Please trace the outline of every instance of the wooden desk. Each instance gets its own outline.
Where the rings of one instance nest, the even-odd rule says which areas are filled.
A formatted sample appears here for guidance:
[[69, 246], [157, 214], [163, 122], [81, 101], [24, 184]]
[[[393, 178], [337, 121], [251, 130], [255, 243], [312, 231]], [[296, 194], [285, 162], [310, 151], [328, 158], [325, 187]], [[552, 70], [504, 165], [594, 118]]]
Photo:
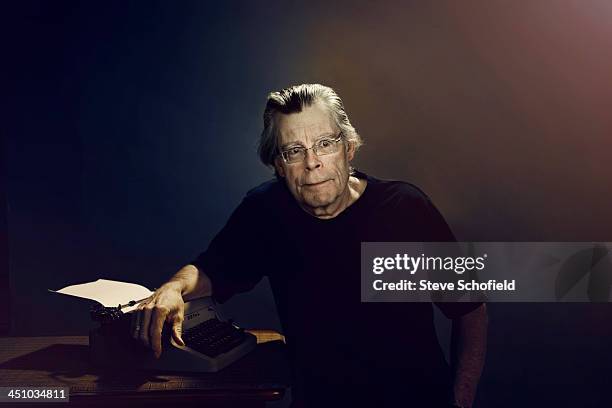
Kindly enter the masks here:
[[[281, 400], [289, 384], [289, 369], [285, 354], [285, 346], [281, 335], [273, 331], [251, 330], [258, 338], [258, 347], [248, 355], [218, 373], [203, 373], [169, 374], [134, 370], [121, 372], [104, 370], [89, 365], [88, 336], [36, 337], [0, 337], [0, 387], [25, 386], [35, 387], [54, 386], [70, 387], [70, 406], [110, 406], [114, 408], [125, 406], [160, 405], [183, 407], [264, 407], [266, 401]], [[18, 403], [19, 407], [27, 407], [28, 403]], [[41, 402], [29, 405], [40, 408]]]

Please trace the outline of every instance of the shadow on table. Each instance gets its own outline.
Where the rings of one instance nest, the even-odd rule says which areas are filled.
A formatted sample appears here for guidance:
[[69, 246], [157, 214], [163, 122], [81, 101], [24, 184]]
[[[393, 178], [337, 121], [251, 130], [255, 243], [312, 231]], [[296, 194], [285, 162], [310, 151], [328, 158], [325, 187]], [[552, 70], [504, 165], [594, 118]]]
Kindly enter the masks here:
[[[51, 378], [60, 383], [71, 384], [80, 380], [107, 385], [112, 385], [127, 389], [135, 389], [148, 382], [164, 382], [168, 380], [153, 373], [137, 370], [122, 371], [117, 369], [101, 368], [90, 365], [89, 358], [89, 347], [85, 345], [55, 344], [44, 348], [10, 360], [0, 364], [0, 369], [32, 371], [32, 375], [27, 379], [33, 384], [37, 383], [37, 376], [41, 380]], [[91, 379], [92, 375], [98, 379]], [[45, 373], [36, 373], [41, 371]]]
[[89, 349], [88, 345], [54, 344], [33, 352], [12, 359], [0, 364], [0, 369], [22, 371], [28, 371], [27, 382], [32, 385], [48, 383], [50, 378], [59, 384], [78, 388], [80, 391], [110, 389], [114, 391], [137, 389], [145, 384], [149, 390], [165, 388], [163, 382], [174, 388], [186, 389], [191, 388], [206, 389], [233, 388], [288, 387], [290, 376], [283, 343], [278, 340], [262, 344], [246, 356], [217, 373], [167, 372], [133, 369], [123, 367], [111, 368], [93, 366], [90, 362]]

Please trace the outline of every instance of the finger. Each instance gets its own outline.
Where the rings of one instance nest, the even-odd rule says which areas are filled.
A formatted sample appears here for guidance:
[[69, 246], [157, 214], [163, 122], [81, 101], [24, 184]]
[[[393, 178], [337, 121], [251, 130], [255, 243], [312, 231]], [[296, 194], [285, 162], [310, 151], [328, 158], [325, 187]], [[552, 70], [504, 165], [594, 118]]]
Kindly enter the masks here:
[[149, 297], [142, 300], [137, 303], [138, 307], [140, 307], [146, 305], [146, 304], [151, 302], [154, 298], [155, 294], [154, 292], [153, 294], [149, 296]]
[[142, 311], [142, 318], [139, 337], [143, 345], [150, 348], [149, 329], [151, 320], [152, 310], [153, 306], [147, 304]]
[[182, 325], [183, 319], [177, 316], [173, 318], [172, 327], [172, 336], [176, 343], [177, 342], [180, 346], [185, 346], [185, 343], [182, 338]]
[[161, 334], [163, 329], [163, 325], [169, 312], [168, 308], [163, 306], [154, 308], [154, 313], [152, 317], [150, 328], [150, 336], [151, 346], [153, 349], [156, 358], [160, 357], [162, 351], [161, 340]]

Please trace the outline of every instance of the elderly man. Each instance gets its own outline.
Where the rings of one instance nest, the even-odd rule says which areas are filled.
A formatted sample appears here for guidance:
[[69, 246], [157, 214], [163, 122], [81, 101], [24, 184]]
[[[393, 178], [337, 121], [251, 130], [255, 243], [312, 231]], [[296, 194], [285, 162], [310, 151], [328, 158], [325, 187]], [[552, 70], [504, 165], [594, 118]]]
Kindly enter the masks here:
[[[452, 322], [451, 365], [447, 364], [435, 333], [432, 303], [361, 303], [360, 298], [360, 243], [366, 241], [455, 241], [454, 236], [440, 214], [421, 190], [406, 182], [381, 180], [354, 169], [349, 165], [363, 142], [349, 121], [340, 97], [331, 88], [316, 84], [305, 84], [270, 93], [264, 114], [264, 126], [259, 146], [260, 160], [275, 169], [276, 178], [250, 190], [205, 252], [178, 272], [140, 307], [142, 326], [136, 335], [158, 355], [162, 352], [160, 335], [164, 322], [172, 325], [173, 337], [180, 345], [184, 301], [203, 296], [211, 296], [222, 303], [234, 294], [250, 290], [264, 275], [269, 277], [295, 372], [294, 406], [324, 406], [375, 403], [380, 406], [425, 407], [471, 406], [484, 361], [487, 318], [484, 304], [476, 303], [441, 303], [437, 305]], [[249, 266], [234, 261], [239, 258], [249, 260]]]

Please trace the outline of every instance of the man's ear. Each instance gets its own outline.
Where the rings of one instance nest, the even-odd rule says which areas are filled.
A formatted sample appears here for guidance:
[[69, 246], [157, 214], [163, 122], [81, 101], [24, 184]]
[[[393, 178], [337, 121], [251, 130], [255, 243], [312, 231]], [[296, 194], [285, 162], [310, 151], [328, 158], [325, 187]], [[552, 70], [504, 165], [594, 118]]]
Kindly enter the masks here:
[[282, 157], [281, 159], [280, 155], [275, 158], [274, 164], [276, 171], [279, 176], [284, 178], [286, 174], [285, 173], [283, 166]]
[[347, 142], [346, 147], [347, 145], [346, 149], [348, 162], [351, 162], [353, 159], [355, 155], [355, 144], [352, 142]]

